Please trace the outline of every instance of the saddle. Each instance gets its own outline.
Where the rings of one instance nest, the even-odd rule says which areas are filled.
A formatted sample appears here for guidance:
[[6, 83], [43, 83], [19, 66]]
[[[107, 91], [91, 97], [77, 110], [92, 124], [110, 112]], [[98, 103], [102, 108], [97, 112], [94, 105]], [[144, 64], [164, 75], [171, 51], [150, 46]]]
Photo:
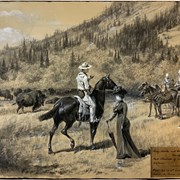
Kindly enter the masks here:
[[73, 96], [78, 100], [79, 104], [79, 113], [81, 117], [81, 118], [76, 119], [79, 121], [84, 121], [82, 122], [87, 121], [88, 121], [90, 114], [89, 104], [88, 106], [86, 103], [82, 100], [84, 99], [82, 99], [78, 96]]

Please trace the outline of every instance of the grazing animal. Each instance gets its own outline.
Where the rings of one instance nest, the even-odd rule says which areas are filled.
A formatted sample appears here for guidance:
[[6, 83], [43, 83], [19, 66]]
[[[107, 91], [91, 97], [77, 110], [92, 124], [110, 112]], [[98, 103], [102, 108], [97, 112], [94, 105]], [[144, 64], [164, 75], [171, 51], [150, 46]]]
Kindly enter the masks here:
[[13, 92], [14, 96], [17, 97], [17, 95], [23, 92], [24, 91], [20, 88], [16, 88], [18, 89], [14, 89]]
[[49, 93], [47, 89], [42, 89], [44, 90], [41, 90], [43, 94], [45, 94], [47, 97], [49, 94]]
[[61, 98], [57, 97], [55, 97], [46, 101], [46, 104], [54, 104]]
[[33, 113], [34, 111], [34, 110], [38, 108], [42, 105], [44, 105], [44, 102], [46, 97], [41, 91], [37, 90], [33, 91], [27, 93], [23, 93], [25, 92], [18, 94], [18, 96], [16, 98], [16, 102], [18, 106], [17, 110], [17, 114], [21, 108], [24, 113], [24, 107], [34, 106], [32, 108]]
[[48, 88], [48, 91], [50, 95], [54, 95], [56, 92], [54, 88]]
[[[39, 120], [42, 121], [49, 119], [53, 117], [54, 121], [54, 124], [50, 132], [50, 135], [48, 147], [48, 152], [49, 154], [53, 153], [51, 144], [53, 136], [58, 127], [60, 123], [64, 121], [65, 122], [65, 126], [61, 133], [66, 136], [70, 139], [70, 144], [71, 148], [74, 148], [75, 144], [75, 142], [73, 138], [68, 135], [67, 130], [72, 127], [73, 123], [77, 120], [78, 120], [78, 116], [79, 106], [80, 104], [77, 98], [68, 96], [70, 97], [64, 97], [59, 100], [54, 106], [51, 110], [44, 114], [39, 117]], [[97, 82], [93, 91], [91, 95], [95, 100], [96, 104], [96, 116], [99, 121], [95, 122], [89, 122], [90, 124], [91, 144], [91, 148], [95, 150], [94, 139], [99, 122], [104, 112], [105, 94], [105, 90], [108, 89], [112, 89], [117, 85], [110, 79], [109, 75], [102, 78]], [[88, 114], [88, 119], [90, 118]]]
[[27, 93], [32, 91], [32, 89], [28, 88], [27, 88], [22, 91], [25, 93]]
[[0, 96], [5, 98], [3, 99], [5, 100], [13, 100], [13, 96], [10, 92], [10, 90], [6, 89], [4, 90], [0, 90]]

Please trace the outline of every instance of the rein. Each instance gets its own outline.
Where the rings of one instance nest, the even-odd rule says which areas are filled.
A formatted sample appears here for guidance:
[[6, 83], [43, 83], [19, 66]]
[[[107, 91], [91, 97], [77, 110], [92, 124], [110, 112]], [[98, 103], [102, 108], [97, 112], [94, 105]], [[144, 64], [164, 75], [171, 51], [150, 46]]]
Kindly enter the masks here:
[[93, 92], [95, 90], [101, 92], [113, 92], [113, 90], [106, 90], [108, 89], [103, 90], [93, 89]]

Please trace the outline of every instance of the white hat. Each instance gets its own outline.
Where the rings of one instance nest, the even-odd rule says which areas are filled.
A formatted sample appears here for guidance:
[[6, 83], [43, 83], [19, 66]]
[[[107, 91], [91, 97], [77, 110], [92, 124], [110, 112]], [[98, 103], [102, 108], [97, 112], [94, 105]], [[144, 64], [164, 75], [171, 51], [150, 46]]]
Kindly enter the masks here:
[[170, 74], [166, 73], [166, 77], [169, 77], [169, 75]]
[[86, 62], [82, 63], [79, 67], [79, 69], [90, 69], [92, 66]]
[[180, 74], [180, 70], [179, 69], [178, 74]]

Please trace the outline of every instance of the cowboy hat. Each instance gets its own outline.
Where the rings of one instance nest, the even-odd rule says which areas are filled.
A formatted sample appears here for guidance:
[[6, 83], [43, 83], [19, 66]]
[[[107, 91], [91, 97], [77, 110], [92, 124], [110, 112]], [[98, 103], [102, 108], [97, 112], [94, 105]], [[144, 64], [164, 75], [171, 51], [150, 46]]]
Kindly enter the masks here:
[[82, 63], [79, 67], [79, 69], [90, 69], [92, 66], [86, 62]]
[[124, 88], [120, 86], [116, 86], [113, 90], [113, 94], [120, 94], [124, 95], [128, 93], [127, 92]]

